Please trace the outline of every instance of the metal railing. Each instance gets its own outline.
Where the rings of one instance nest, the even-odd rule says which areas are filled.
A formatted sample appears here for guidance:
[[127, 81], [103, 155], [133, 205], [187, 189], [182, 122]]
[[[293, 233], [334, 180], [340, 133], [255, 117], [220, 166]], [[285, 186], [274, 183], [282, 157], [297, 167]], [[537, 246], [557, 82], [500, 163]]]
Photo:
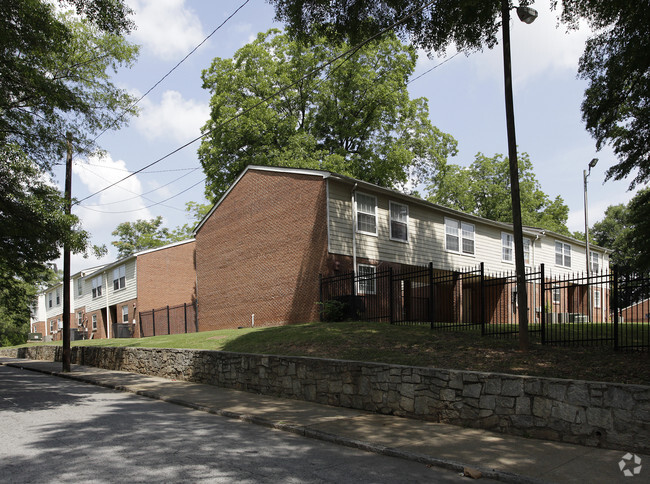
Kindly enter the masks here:
[[[476, 330], [484, 336], [503, 337], [516, 337], [519, 331], [516, 276], [514, 272], [486, 273], [483, 262], [476, 268], [457, 270], [439, 270], [430, 265], [422, 267], [405, 267], [400, 270], [388, 269], [362, 275], [350, 273], [320, 278], [321, 319], [351, 319], [389, 322], [396, 325], [428, 325], [435, 330]], [[650, 346], [650, 279], [647, 274], [633, 274], [619, 275], [616, 270], [589, 275], [581, 274], [550, 276], [542, 263], [538, 270], [529, 270], [526, 274], [529, 334], [544, 344], [594, 346], [611, 346], [617, 349], [635, 349], [648, 350]]]
[[169, 306], [139, 313], [140, 336], [145, 337], [163, 335], [191, 333], [198, 332], [197, 305], [197, 301], [171, 307]]

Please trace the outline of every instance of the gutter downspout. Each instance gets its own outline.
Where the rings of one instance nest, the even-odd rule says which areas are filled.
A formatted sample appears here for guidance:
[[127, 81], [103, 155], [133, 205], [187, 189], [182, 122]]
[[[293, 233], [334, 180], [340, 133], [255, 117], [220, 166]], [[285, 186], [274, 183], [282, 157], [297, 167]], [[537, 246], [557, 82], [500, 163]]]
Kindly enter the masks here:
[[357, 216], [356, 215], [356, 190], [358, 183], [355, 182], [351, 192], [352, 214], [353, 225], [352, 228], [352, 241], [353, 263], [353, 272], [356, 277], [357, 260], [356, 255], [357, 250], [356, 249]]

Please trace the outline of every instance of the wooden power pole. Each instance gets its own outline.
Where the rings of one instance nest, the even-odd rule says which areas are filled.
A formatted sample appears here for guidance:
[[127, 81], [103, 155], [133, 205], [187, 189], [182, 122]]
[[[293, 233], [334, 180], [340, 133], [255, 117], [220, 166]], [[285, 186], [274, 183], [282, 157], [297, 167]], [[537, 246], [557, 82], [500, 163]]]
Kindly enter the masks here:
[[[62, 361], [63, 363], [62, 372], [71, 372], [70, 318], [71, 303], [70, 270], [70, 249], [69, 244], [66, 240], [64, 243], [63, 266], [63, 341]], [[66, 215], [71, 215], [71, 188], [72, 166], [72, 137], [71, 133], [67, 133], [67, 151], [66, 164], [65, 187], [65, 211]]]

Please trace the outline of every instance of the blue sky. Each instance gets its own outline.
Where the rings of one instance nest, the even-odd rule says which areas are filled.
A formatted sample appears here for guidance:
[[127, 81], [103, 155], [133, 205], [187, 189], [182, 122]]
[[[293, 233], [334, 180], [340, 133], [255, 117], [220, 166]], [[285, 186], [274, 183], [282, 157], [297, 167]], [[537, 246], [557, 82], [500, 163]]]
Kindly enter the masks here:
[[[580, 107], [586, 83], [576, 78], [578, 60], [590, 31], [585, 25], [575, 32], [567, 33], [564, 26], [557, 27], [556, 14], [549, 11], [549, 1], [537, 1], [540, 17], [530, 26], [511, 19], [514, 97], [518, 151], [529, 153], [543, 190], [551, 197], [561, 195], [570, 209], [569, 230], [584, 230], [583, 183], [582, 172], [593, 157], [601, 160], [589, 177], [589, 225], [602, 218], [607, 206], [628, 201], [633, 195], [626, 181], [604, 183], [604, 172], [616, 161], [609, 147], [596, 153], [594, 142], [584, 128], [581, 118]], [[201, 88], [201, 73], [215, 57], [228, 58], [262, 31], [283, 25], [274, 22], [274, 9], [263, 0], [250, 0], [243, 8], [155, 89], [139, 103], [141, 114], [120, 131], [106, 133], [98, 140], [107, 153], [103, 159], [75, 160], [73, 180], [73, 197], [81, 199], [178, 148], [200, 135], [200, 129], [209, 116], [209, 92]], [[503, 82], [502, 52], [500, 46], [467, 56], [460, 54], [408, 86], [412, 97], [428, 98], [431, 122], [457, 139], [460, 153], [449, 162], [469, 166], [478, 151], [488, 155], [507, 152]], [[110, 234], [119, 223], [163, 215], [167, 227], [173, 228], [189, 221], [184, 210], [187, 201], [205, 202], [202, 170], [196, 154], [197, 142], [122, 183], [76, 206], [73, 210], [93, 237], [93, 243], [108, 245], [109, 254], [101, 260], [72, 256], [72, 272], [117, 258]], [[134, 20], [138, 27], [129, 40], [141, 46], [139, 60], [133, 68], [119, 71], [114, 77], [115, 83], [137, 96], [142, 95], [238, 8], [245, 0], [127, 0], [136, 13]], [[446, 56], [429, 58], [421, 51], [414, 78], [442, 61]], [[63, 173], [60, 168], [55, 174], [58, 182], [63, 183]]]

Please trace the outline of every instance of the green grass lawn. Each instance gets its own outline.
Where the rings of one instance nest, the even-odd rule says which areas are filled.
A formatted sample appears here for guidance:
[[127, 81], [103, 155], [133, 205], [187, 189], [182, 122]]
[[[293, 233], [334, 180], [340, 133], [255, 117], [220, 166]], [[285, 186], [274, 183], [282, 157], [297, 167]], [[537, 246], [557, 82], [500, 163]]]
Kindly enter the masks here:
[[650, 384], [650, 352], [618, 351], [603, 347], [562, 347], [538, 344], [538, 338], [533, 338], [529, 353], [519, 352], [517, 338], [480, 337], [480, 330], [458, 331], [433, 331], [427, 326], [395, 326], [387, 323], [367, 322], [341, 322], [337, 323], [314, 323], [264, 328], [228, 330], [135, 339], [120, 339], [76, 341], [71, 345], [173, 348], [186, 348], [295, 356], [306, 356], [420, 366], [506, 373], [627, 383]]

